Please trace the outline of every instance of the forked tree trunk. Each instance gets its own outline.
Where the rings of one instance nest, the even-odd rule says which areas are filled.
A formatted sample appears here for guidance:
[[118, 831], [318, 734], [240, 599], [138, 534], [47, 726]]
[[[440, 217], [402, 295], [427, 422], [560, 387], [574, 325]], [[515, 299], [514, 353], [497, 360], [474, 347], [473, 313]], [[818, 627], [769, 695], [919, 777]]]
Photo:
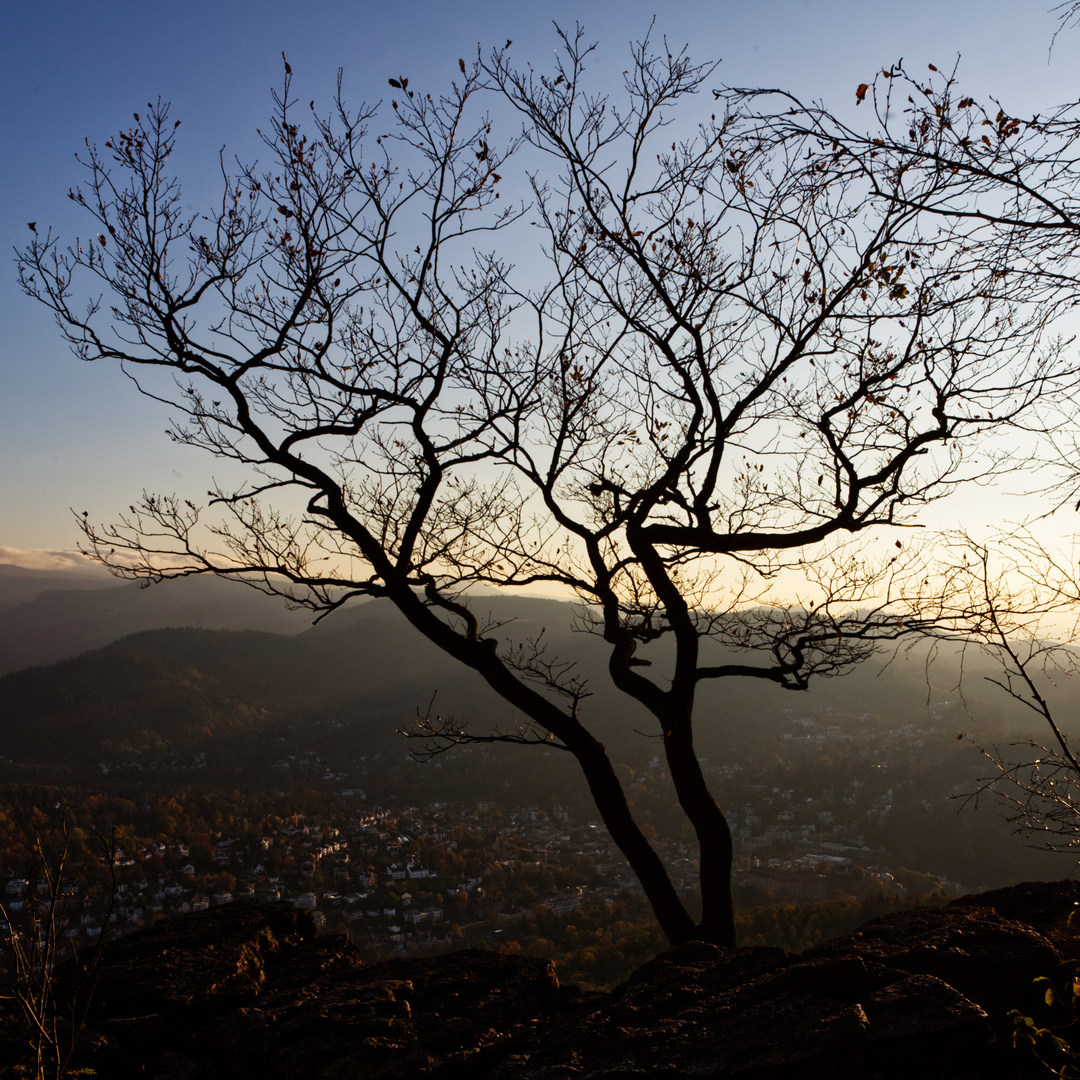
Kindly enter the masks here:
[[663, 739], [669, 772], [681, 807], [694, 828], [699, 854], [699, 884], [703, 915], [693, 937], [726, 947], [735, 947], [734, 913], [731, 891], [731, 875], [733, 859], [733, 845], [728, 821], [709, 790], [700, 766], [693, 742], [691, 721], [693, 702], [691, 698], [662, 719]]
[[665, 734], [665, 747], [680, 803], [694, 825], [700, 849], [702, 920], [696, 924], [675, 889], [664, 863], [635, 820], [606, 749], [583, 725], [526, 685], [499, 660], [490, 642], [462, 636], [433, 614], [410, 589], [402, 587], [390, 597], [409, 621], [432, 642], [479, 673], [502, 698], [561, 740], [580, 765], [601, 818], [641, 885], [661, 928], [671, 945], [702, 939], [721, 946], [734, 946], [734, 927], [730, 883], [732, 848], [727, 822], [708, 790], [695, 755], [689, 728], [691, 701], [682, 711], [678, 739]]
[[702, 907], [702, 917], [694, 937], [725, 947], [735, 947], [734, 911], [731, 890], [733, 847], [730, 828], [726, 818], [707, 788], [691, 744], [688, 749], [680, 746], [668, 747], [668, 764], [681, 806], [693, 825], [699, 849], [699, 883]]

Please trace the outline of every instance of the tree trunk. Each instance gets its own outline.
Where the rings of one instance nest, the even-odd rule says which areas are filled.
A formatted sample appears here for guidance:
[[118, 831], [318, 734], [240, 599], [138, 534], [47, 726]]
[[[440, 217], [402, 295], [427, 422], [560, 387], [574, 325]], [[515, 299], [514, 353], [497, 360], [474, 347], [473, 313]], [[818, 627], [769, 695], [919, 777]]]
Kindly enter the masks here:
[[672, 780], [681, 806], [694, 827], [699, 849], [699, 878], [702, 906], [701, 921], [694, 936], [721, 946], [735, 947], [734, 911], [731, 890], [731, 875], [733, 859], [733, 844], [728, 821], [709, 790], [694, 749], [689, 706], [668, 717], [663, 726], [665, 752]]
[[[627, 859], [642, 887], [664, 934], [672, 945], [701, 938], [720, 944], [734, 944], [729, 885], [709, 891], [710, 901], [718, 913], [705, 917], [697, 927], [677, 893], [662, 860], [636, 823], [605, 747], [574, 717], [569, 716], [510, 672], [487, 642], [467, 638], [443, 622], [408, 588], [403, 586], [390, 594], [390, 598], [410, 622], [433, 643], [478, 672], [501, 697], [560, 739], [582, 768], [596, 806], [612, 838]], [[710, 873], [714, 879], [721, 872], [722, 859], [709, 858]], [[730, 871], [730, 838], [724, 822], [724, 835], [728, 837], [727, 867]], [[713, 896], [722, 894], [727, 899], [717, 904]]]
[[643, 888], [660, 926], [670, 944], [675, 945], [702, 937], [701, 928], [696, 926], [678, 895], [662, 860], [634, 820], [621, 785], [603, 746], [590, 736], [587, 745], [570, 747], [583, 770], [595, 803], [613, 840], [626, 857]]

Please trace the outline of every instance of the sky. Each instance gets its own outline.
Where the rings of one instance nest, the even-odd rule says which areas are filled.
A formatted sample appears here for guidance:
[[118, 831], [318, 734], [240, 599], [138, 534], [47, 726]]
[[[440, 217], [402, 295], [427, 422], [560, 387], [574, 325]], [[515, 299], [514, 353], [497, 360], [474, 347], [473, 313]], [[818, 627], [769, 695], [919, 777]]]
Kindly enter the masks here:
[[[911, 72], [950, 68], [959, 56], [963, 86], [976, 97], [995, 96], [1016, 115], [1076, 99], [1074, 68], [1080, 30], [1065, 30], [1048, 54], [1058, 18], [1041, 5], [993, 0], [912, 0], [902, 5], [850, 0], [717, 0], [702, 2], [639, 0], [475, 3], [312, 0], [305, 4], [275, 0], [183, 0], [179, 3], [55, 0], [50, 4], [11, 4], [6, 8], [0, 58], [0, 136], [0, 237], [9, 253], [29, 240], [28, 222], [55, 226], [66, 239], [85, 229], [65, 194], [82, 178], [75, 156], [86, 138], [100, 143], [159, 97], [172, 103], [172, 116], [183, 121], [177, 167], [195, 193], [213, 178], [219, 150], [252, 151], [271, 110], [271, 89], [281, 84], [283, 50], [294, 72], [294, 89], [300, 99], [329, 102], [340, 67], [349, 102], [386, 100], [388, 78], [405, 75], [430, 86], [447, 86], [457, 72], [457, 59], [512, 38], [515, 61], [545, 66], [557, 44], [552, 22], [569, 27], [578, 21], [601, 48], [596, 63], [616, 75], [624, 68], [629, 43], [646, 33], [655, 15], [655, 32], [699, 61], [721, 60], [715, 85], [782, 87], [840, 110], [854, 104], [855, 87], [901, 57]], [[141, 397], [119, 372], [71, 356], [48, 312], [19, 293], [12, 254], [0, 284], [0, 561], [29, 566], [67, 566], [78, 535], [69, 510], [88, 510], [95, 520], [111, 520], [143, 490], [201, 495], [215, 471], [212, 463], [165, 438], [166, 411]]]

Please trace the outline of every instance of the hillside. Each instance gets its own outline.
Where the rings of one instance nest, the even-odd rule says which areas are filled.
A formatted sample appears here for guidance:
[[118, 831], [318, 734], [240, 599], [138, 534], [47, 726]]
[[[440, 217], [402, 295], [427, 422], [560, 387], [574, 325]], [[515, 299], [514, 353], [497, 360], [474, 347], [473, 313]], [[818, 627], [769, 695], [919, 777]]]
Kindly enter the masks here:
[[[74, 657], [0, 676], [0, 755], [39, 764], [60, 764], [122, 752], [158, 754], [167, 746], [176, 754], [199, 753], [239, 732], [257, 733], [279, 725], [330, 723], [364, 726], [366, 737], [379, 738], [413, 722], [419, 709], [456, 717], [480, 733], [514, 724], [510, 710], [483, 682], [419, 635], [385, 602], [374, 601], [347, 609], [297, 634], [212, 629], [190, 625], [132, 633]], [[756, 680], [732, 679], [703, 686], [699, 696], [697, 748], [705, 757], [731, 757], [777, 733], [792, 713], [833, 713], [880, 729], [923, 723], [948, 700], [947, 714], [955, 727], [996, 739], [1032, 724], [1002, 693], [984, 683], [968, 656], [966, 711], [954, 693], [959, 677], [957, 658], [942, 654], [928, 673], [922, 653], [869, 662], [842, 678], [815, 681], [807, 692], [793, 693]], [[633, 762], [654, 755], [651, 718], [611, 688], [606, 677], [606, 646], [596, 635], [573, 632], [571, 606], [551, 600], [491, 597], [476, 602], [477, 610], [502, 626], [492, 633], [506, 643], [543, 638], [550, 657], [573, 658], [593, 693], [582, 705], [583, 714], [603, 739], [615, 740], [617, 757]], [[230, 598], [244, 600], [256, 594], [226, 582], [172, 582], [191, 589], [169, 593], [155, 610], [160, 618], [183, 619], [195, 602], [204, 613]], [[6, 612], [8, 638], [34, 638], [36, 624], [53, 631], [55, 617], [23, 623], [27, 608], [63, 614], [74, 623], [84, 594], [52, 592]], [[662, 672], [666, 657], [663, 643], [651, 647], [656, 669]], [[228, 609], [232, 622], [245, 622], [254, 608]], [[1062, 715], [1079, 715], [1078, 700], [1067, 701]], [[105, 634], [105, 620], [93, 632]]]
[[[675, 948], [644, 965], [611, 994], [586, 995], [560, 983], [553, 963], [540, 957], [475, 951], [364, 966], [347, 936], [316, 937], [308, 916], [287, 904], [236, 903], [170, 919], [107, 947], [89, 1007], [87, 1033], [71, 1061], [100, 1075], [289, 1080], [299, 1076], [404, 1080], [422, 1076], [476, 1080], [626, 1080], [646, 1076], [821, 1080], [936, 1078], [980, 1080], [998, 1076], [1021, 1080], [1047, 1074], [1023, 1040], [1013, 1047], [1011, 1008], [1061, 1027], [1032, 981], [1045, 975], [1064, 981], [1065, 959], [1077, 956], [1076, 931], [1068, 922], [1080, 896], [1075, 881], [1020, 886], [939, 906], [888, 915], [801, 955], [774, 948], [722, 949], [700, 943]], [[17, 1044], [0, 1042], [0, 1065], [15, 1065]], [[17, 1019], [9, 1009], [0, 1034], [14, 1035]]]
[[[417, 634], [391, 608], [372, 602], [296, 635], [186, 628], [138, 632], [76, 657], [0, 676], [0, 755], [23, 762], [53, 766], [114, 759], [119, 755], [180, 756], [205, 753], [240, 735], [259, 735], [286, 725], [345, 724], [382, 746], [398, 727], [409, 726], [419, 710], [451, 714], [479, 733], [514, 723], [507, 706], [479, 679]], [[702, 690], [699, 747], [704, 756], [730, 755], [776, 731], [785, 711], [827, 708], [893, 725], [926, 719], [927, 686], [919, 663], [895, 664], [883, 673], [880, 664], [870, 664], [842, 679], [821, 682], [802, 695], [743, 680]], [[576, 656], [596, 690], [582, 708], [603, 738], [615, 740], [615, 755], [631, 762], [653, 754], [650, 718], [621, 701], [604, 679], [605, 646], [595, 635], [546, 632], [553, 656]], [[564, 613], [554, 601], [531, 600], [513, 606], [520, 618], [499, 633], [519, 639], [536, 636], [549, 624], [565, 623]], [[495, 618], [506, 603], [493, 603]]]

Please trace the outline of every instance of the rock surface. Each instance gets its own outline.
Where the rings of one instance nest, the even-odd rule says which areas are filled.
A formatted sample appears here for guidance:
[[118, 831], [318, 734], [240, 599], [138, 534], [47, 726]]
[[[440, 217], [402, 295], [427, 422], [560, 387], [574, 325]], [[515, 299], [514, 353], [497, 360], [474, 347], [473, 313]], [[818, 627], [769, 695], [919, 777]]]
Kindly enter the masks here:
[[1080, 882], [1030, 883], [874, 920], [856, 932], [799, 955], [768, 948], [725, 950], [698, 942], [671, 950], [645, 965], [612, 994], [584, 996], [558, 984], [553, 964], [543, 958], [473, 951], [366, 966], [344, 937], [316, 937], [309, 917], [287, 904], [238, 903], [164, 921], [109, 947], [78, 1062], [116, 1080], [136, 1077], [163, 1080], [291, 1080], [299, 1076], [319, 1078], [521, 1080], [624, 1080], [644, 1076], [778, 1080], [1024, 1077], [1046, 1075], [1029, 1051], [1013, 1050], [1009, 1009], [1034, 1010], [1041, 996], [1032, 979], [1057, 974], [1063, 962], [1080, 954], [1080, 936], [1067, 921], [1080, 900]]

